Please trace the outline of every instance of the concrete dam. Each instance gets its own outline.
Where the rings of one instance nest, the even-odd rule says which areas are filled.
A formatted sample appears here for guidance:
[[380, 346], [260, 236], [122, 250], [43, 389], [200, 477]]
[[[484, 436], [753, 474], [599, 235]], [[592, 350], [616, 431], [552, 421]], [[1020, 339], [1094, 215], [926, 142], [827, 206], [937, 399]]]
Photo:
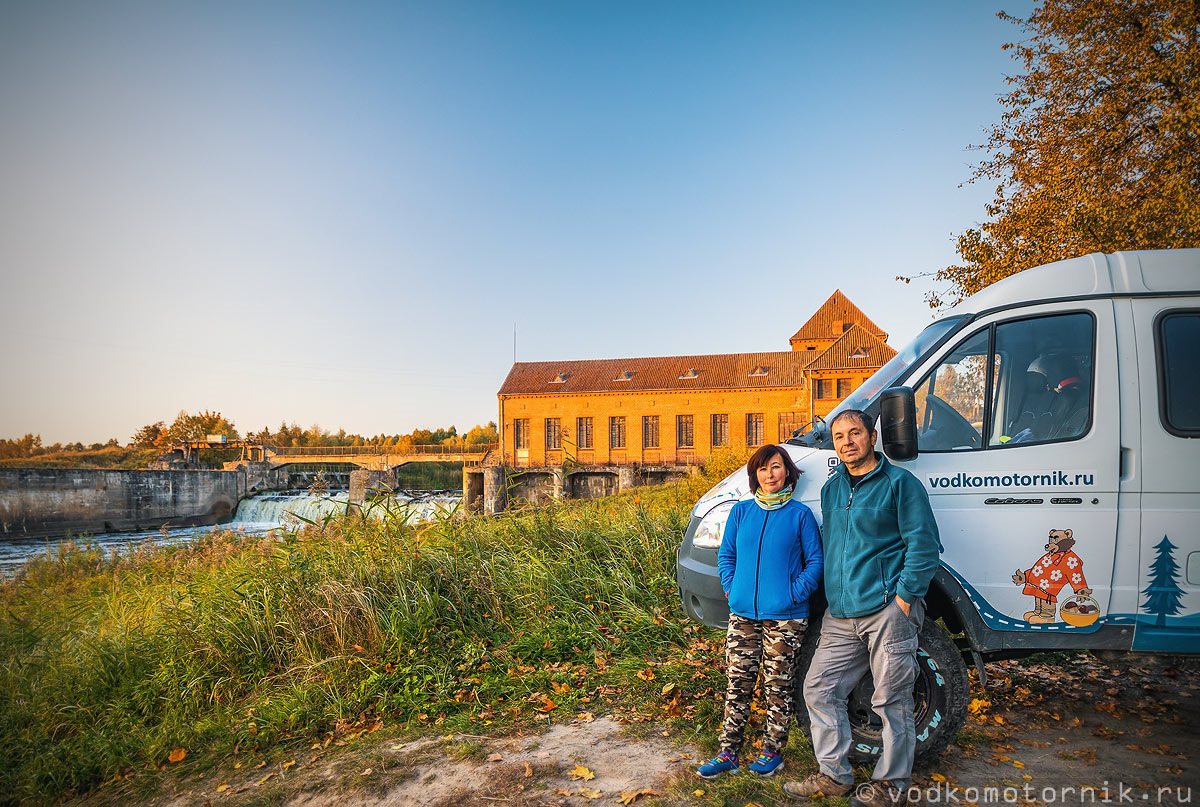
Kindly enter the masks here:
[[245, 471], [181, 471], [14, 468], [0, 470], [0, 537], [50, 537], [68, 534], [95, 533], [216, 524], [231, 520], [247, 490]]

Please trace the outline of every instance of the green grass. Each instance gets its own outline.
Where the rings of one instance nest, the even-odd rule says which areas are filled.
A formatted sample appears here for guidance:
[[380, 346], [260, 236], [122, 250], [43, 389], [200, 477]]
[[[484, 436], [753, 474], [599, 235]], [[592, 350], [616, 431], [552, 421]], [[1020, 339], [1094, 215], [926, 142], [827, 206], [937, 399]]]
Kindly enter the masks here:
[[[67, 546], [57, 557], [31, 561], [16, 578], [0, 583], [0, 759], [0, 793], [28, 801], [87, 791], [117, 776], [152, 779], [174, 748], [188, 749], [187, 766], [209, 767], [228, 754], [298, 748], [323, 738], [349, 736], [377, 724], [444, 734], [551, 716], [569, 719], [579, 712], [637, 708], [710, 737], [720, 719], [720, 635], [688, 623], [679, 605], [674, 583], [674, 554], [695, 498], [728, 470], [728, 463], [710, 475], [604, 500], [571, 502], [495, 517], [450, 517], [426, 526], [343, 516], [272, 538], [248, 539], [230, 532], [214, 533], [185, 548], [145, 548], [121, 557], [85, 545]], [[673, 681], [685, 689], [684, 711], [662, 703], [662, 686]]]
[[97, 469], [132, 469], [145, 468], [162, 454], [161, 449], [128, 449], [121, 447], [106, 447], [97, 450], [67, 451], [43, 454], [33, 457], [0, 459], [0, 467], [13, 468], [74, 468]]

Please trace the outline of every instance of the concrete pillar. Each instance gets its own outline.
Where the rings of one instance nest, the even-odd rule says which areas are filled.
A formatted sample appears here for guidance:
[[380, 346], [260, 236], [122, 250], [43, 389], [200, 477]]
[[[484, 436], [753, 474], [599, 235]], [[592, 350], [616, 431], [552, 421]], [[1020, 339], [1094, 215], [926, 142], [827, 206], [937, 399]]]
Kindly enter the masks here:
[[633, 467], [623, 465], [617, 467], [618, 483], [618, 491], [622, 491], [630, 489], [636, 486], [636, 477]]
[[552, 495], [555, 500], [562, 500], [564, 497], [564, 473], [562, 467], [551, 468], [552, 491]]
[[361, 505], [368, 499], [381, 494], [381, 492], [391, 492], [395, 485], [395, 473], [390, 470], [369, 470], [360, 468], [352, 471], [350, 475], [349, 502], [353, 505]]
[[504, 466], [485, 466], [483, 470], [484, 481], [483, 486], [483, 512], [490, 515], [502, 512], [506, 509], [507, 503], [505, 471]]

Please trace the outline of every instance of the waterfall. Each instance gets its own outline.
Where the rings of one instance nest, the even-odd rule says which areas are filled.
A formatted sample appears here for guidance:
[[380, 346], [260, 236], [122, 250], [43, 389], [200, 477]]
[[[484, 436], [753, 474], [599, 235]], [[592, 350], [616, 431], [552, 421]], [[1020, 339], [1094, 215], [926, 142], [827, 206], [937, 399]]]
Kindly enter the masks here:
[[[239, 504], [234, 520], [233, 526], [258, 525], [287, 525], [289, 521], [286, 514], [293, 514], [309, 521], [318, 522], [327, 515], [345, 513], [348, 500], [348, 493], [341, 491], [322, 496], [307, 494], [264, 494], [242, 500]], [[292, 524], [300, 523], [292, 520]]]

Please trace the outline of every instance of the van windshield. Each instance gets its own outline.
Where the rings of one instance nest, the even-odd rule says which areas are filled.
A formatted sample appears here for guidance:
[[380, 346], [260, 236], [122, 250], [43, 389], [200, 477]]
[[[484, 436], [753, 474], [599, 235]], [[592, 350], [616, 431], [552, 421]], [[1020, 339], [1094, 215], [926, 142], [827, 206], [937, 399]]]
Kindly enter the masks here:
[[970, 318], [965, 315], [940, 320], [931, 324], [858, 388], [834, 408], [824, 420], [814, 419], [803, 433], [787, 441], [792, 444], [821, 448], [832, 449], [832, 439], [826, 424], [830, 422], [842, 411], [849, 409], [858, 409], [877, 416], [877, 401], [880, 393], [902, 381], [910, 369], [945, 338], [964, 324]]

